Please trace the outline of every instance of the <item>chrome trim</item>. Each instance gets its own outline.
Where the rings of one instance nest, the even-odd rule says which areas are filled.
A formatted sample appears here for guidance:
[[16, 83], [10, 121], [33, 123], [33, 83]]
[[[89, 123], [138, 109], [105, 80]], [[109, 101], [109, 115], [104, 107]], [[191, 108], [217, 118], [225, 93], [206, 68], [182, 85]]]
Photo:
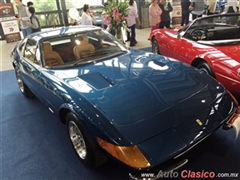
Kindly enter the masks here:
[[130, 173], [129, 172], [129, 177], [134, 180], [138, 180], [138, 178], [133, 175]]
[[54, 112], [49, 106], [48, 109], [53, 115], [54, 113]]
[[209, 136], [213, 133], [211, 133], [209, 134], [200, 140], [190, 147], [181, 153], [174, 157], [174, 159], [178, 158], [179, 157], [187, 152], [197, 145], [204, 140]]
[[[164, 173], [167, 172], [167, 173], [172, 171], [176, 171], [178, 169], [182, 167], [186, 164], [188, 163], [188, 159], [185, 159], [181, 161], [180, 162], [175, 164], [171, 167], [168, 169], [163, 171]], [[129, 177], [134, 180], [141, 180], [139, 179], [146, 180], [155, 180], [160, 179], [163, 177], [159, 177], [159, 173], [161, 171], [162, 171], [161, 169], [158, 173], [158, 174], [156, 174], [154, 178], [143, 178], [139, 177], [139, 178], [134, 175], [133, 176], [130, 172], [129, 175]]]
[[228, 113], [229, 115], [232, 111], [234, 106], [232, 101], [231, 103], [231, 108]]
[[188, 159], [183, 159], [185, 160], [182, 160], [180, 164], [173, 168], [171, 168], [165, 172], [167, 172], [174, 171], [180, 168], [186, 164], [188, 163]]

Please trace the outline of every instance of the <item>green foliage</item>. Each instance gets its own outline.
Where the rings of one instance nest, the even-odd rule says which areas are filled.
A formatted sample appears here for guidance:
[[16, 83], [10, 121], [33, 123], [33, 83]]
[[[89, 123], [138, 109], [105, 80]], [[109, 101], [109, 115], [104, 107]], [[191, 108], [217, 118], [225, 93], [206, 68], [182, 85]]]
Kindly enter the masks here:
[[57, 10], [57, 7], [56, 0], [50, 0], [44, 1], [46, 0], [42, 1], [44, 0], [35, 0], [31, 2], [35, 3], [34, 4], [34, 6], [36, 10], [36, 12], [49, 11]]
[[[59, 24], [59, 19], [57, 11], [57, 7], [56, 0], [32, 0], [33, 4], [34, 2], [35, 11], [42, 14], [37, 15], [39, 19], [41, 26], [55, 26]], [[56, 13], [40, 13], [42, 12], [46, 12], [48, 11], [56, 11]]]

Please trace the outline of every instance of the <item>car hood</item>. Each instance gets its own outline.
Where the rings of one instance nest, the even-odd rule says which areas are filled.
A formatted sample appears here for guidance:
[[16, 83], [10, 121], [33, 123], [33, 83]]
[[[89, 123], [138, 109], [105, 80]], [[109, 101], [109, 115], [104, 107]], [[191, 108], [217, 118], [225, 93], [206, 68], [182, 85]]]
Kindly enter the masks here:
[[202, 74], [196, 69], [178, 61], [154, 54], [141, 51], [132, 50], [132, 52], [118, 57], [106, 59], [98, 63], [84, 65], [78, 68], [72, 68], [68, 70], [55, 70], [54, 74], [60, 78], [91, 101], [94, 106], [98, 108], [121, 133], [131, 142], [135, 144], [139, 143], [149, 138], [153, 137], [174, 127], [179, 133], [183, 141], [189, 141], [184, 133], [188, 133], [193, 127], [192, 138], [195, 136], [199, 129], [193, 129], [200, 126], [195, 119], [200, 119], [201, 123], [205, 123], [209, 114], [209, 109], [216, 97], [218, 93], [222, 93], [224, 90], [222, 86], [212, 78], [204, 74]]

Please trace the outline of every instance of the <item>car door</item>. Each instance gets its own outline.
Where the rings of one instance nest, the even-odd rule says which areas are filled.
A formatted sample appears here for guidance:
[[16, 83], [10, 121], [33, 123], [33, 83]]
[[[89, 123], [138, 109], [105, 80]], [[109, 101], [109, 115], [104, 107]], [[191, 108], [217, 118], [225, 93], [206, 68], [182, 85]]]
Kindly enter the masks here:
[[[54, 114], [58, 115], [58, 111], [60, 106], [62, 105], [64, 101], [63, 98], [64, 98], [66, 93], [65, 89], [61, 86], [63, 85], [61, 81], [54, 76], [54, 72], [50, 69], [48, 67], [44, 67], [42, 73], [40, 77], [40, 80], [42, 85], [40, 89], [43, 102], [46, 107]], [[67, 98], [69, 96], [67, 95], [66, 95]]]
[[189, 63], [189, 53], [191, 52], [192, 48], [192, 40], [188, 39], [184, 37], [181, 37], [176, 34], [172, 34], [171, 37], [170, 39], [169, 37], [168, 47], [169, 51], [168, 52], [168, 56], [175, 59], [179, 60], [186, 63]]
[[[64, 89], [63, 84], [55, 75], [55, 71], [56, 73], [58, 68], [46, 66], [45, 63], [43, 48], [42, 47], [40, 48], [38, 53], [43, 65], [41, 70], [41, 74], [39, 74], [39, 82], [41, 85], [38, 91], [41, 92], [41, 97], [42, 101], [47, 108], [54, 114], [58, 115], [58, 111], [60, 106], [62, 105], [64, 101], [63, 99], [66, 97], [68, 97], [69, 96], [64, 94], [66, 94], [65, 87]], [[62, 42], [64, 43], [66, 41], [59, 41], [58, 44]], [[50, 42], [53, 43], [55, 42]]]
[[172, 48], [174, 49], [174, 53], [175, 57], [174, 58], [181, 61], [182, 62], [188, 63], [189, 65], [190, 61], [190, 54], [192, 50], [193, 52], [193, 43], [195, 43], [195, 42], [189, 39], [187, 39], [183, 37], [179, 37], [178, 40], [176, 40], [175, 44], [172, 44]]
[[159, 49], [161, 54], [165, 56], [172, 57], [170, 56], [171, 54], [169, 47], [171, 36], [164, 31], [161, 32], [163, 33], [156, 34], [158, 42]]
[[21, 60], [22, 70], [22, 78], [23, 78], [25, 83], [38, 98], [40, 98], [41, 97], [39, 89], [40, 89], [41, 84], [39, 81], [41, 73], [41, 63], [40, 58], [36, 56], [36, 52], [38, 51], [38, 47], [37, 43], [38, 42], [33, 39], [28, 39], [22, 52], [22, 58], [21, 56], [22, 62]]

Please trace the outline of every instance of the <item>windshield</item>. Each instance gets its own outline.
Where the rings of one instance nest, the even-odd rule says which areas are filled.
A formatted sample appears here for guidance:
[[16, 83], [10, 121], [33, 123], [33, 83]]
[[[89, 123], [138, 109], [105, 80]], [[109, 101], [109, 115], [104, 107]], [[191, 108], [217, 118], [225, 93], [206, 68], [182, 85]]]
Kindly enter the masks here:
[[200, 41], [198, 40], [205, 41], [226, 40], [235, 40], [240, 38], [240, 28], [239, 30], [240, 22], [240, 14], [235, 13], [233, 14], [225, 14], [215, 15], [197, 19], [193, 22], [183, 29], [178, 32], [180, 33], [184, 32], [184, 33], [183, 37], [196, 41]]
[[70, 34], [65, 35], [46, 40], [42, 43], [43, 49], [43, 60], [44, 64], [48, 67], [63, 66], [71, 66], [80, 64], [91, 63], [122, 54], [127, 52], [129, 50], [125, 46], [114, 37], [106, 31], [101, 29], [96, 29], [98, 30], [94, 30], [76, 33]]
[[227, 26], [235, 26], [235, 27], [239, 26], [239, 18], [240, 14], [235, 13], [237, 14], [222, 14], [213, 16], [209, 16], [206, 18], [202, 18], [198, 19], [194, 22], [193, 26], [198, 26], [207, 25], [212, 27]]

